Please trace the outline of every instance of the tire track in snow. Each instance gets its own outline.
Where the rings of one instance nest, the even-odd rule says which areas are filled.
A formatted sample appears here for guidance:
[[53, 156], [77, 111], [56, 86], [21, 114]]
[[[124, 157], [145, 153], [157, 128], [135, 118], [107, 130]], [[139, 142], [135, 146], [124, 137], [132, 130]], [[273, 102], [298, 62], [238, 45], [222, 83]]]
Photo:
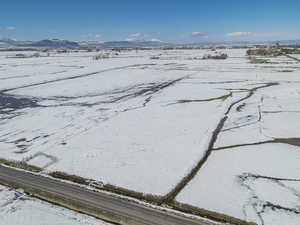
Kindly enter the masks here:
[[9, 92], [7, 91], [12, 91], [16, 90], [30, 87], [43, 85], [46, 84], [58, 82], [62, 81], [75, 79], [92, 76], [95, 75], [106, 72], [110, 72], [111, 71], [124, 69], [134, 67], [148, 65], [157, 65], [155, 64], [133, 64], [135, 65], [131, 65], [125, 66], [112, 68], [94, 72], [89, 73], [85, 74], [76, 75], [74, 76], [61, 78], [52, 80], [44, 81], [36, 83], [30, 84], [12, 88], [0, 90], [0, 93]]

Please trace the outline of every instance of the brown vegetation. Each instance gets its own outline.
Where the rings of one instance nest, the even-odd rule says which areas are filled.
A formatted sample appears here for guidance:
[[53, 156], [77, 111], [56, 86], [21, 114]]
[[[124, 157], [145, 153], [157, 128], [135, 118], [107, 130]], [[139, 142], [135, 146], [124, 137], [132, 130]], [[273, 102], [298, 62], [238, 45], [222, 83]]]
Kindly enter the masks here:
[[260, 48], [256, 49], [251, 49], [247, 50], [246, 54], [249, 56], [255, 56], [253, 55], [260, 56], [271, 57], [275, 57], [280, 55], [282, 54], [280, 50], [276, 48]]
[[[228, 223], [235, 225], [256, 225], [255, 223], [251, 223], [243, 221], [233, 217], [228, 216], [215, 212], [203, 209], [186, 204], [183, 204], [173, 200], [163, 206], [170, 208], [183, 212], [191, 214], [210, 219], [216, 221]], [[24, 188], [25, 192], [32, 194], [32, 195], [52, 203], [57, 204], [76, 211], [80, 212], [103, 219], [110, 220], [111, 222], [111, 215], [107, 215], [103, 212], [96, 211], [89, 207], [80, 206], [74, 202], [69, 199], [58, 198], [50, 194], [43, 191], [35, 190], [28, 188]], [[153, 204], [158, 205], [162, 205], [164, 201], [163, 196], [141, 193], [143, 192], [138, 192], [124, 188], [109, 184], [102, 184], [100, 181], [101, 185], [92, 185], [97, 189], [137, 199]], [[93, 180], [81, 177], [76, 175], [72, 175], [58, 171], [50, 172], [48, 175], [53, 177], [59, 179], [70, 181], [78, 184], [87, 185], [97, 184], [97, 182]], [[0, 164], [6, 165], [34, 172], [40, 172], [43, 170], [41, 168], [30, 165], [23, 162], [11, 161], [3, 159], [0, 159]], [[12, 187], [20, 188], [14, 184], [14, 181], [9, 183], [4, 183]], [[120, 222], [120, 220], [115, 217], [114, 222]]]
[[294, 48], [282, 48], [281, 51], [282, 53], [287, 54], [300, 54], [300, 49]]
[[53, 177], [56, 178], [70, 181], [76, 183], [84, 185], [89, 185], [91, 181], [92, 180], [89, 180], [85, 178], [75, 175], [71, 175], [63, 172], [57, 171], [53, 171], [55, 172], [50, 172], [48, 175]]
[[251, 64], [264, 64], [269, 63], [269, 60], [263, 59], [258, 59], [254, 57], [250, 57], [249, 59]]
[[213, 55], [207, 55], [203, 56], [202, 60], [203, 59], [213, 59], [224, 60], [228, 58], [228, 55], [224, 53], [223, 54]]
[[85, 178], [75, 175], [68, 174], [64, 172], [56, 171], [55, 172], [51, 172], [47, 174], [50, 176], [59, 179], [70, 181], [74, 183], [75, 183], [83, 185], [89, 185], [100, 190], [106, 191], [118, 194], [125, 196], [134, 198], [145, 201], [150, 202], [157, 205], [161, 204], [162, 200], [162, 197], [156, 195], [141, 193], [143, 192], [138, 192], [124, 188], [109, 184], [104, 184], [100, 182], [94, 181], [95, 180]]
[[211, 211], [197, 207], [191, 205], [185, 204], [175, 201], [173, 201], [170, 205], [172, 208], [173, 209], [186, 213], [190, 214], [195, 215], [216, 221], [228, 224], [237, 225], [257, 225], [257, 224], [252, 222], [248, 222], [229, 216], [219, 213]]
[[33, 172], [37, 172], [37, 173], [42, 171], [42, 168], [36, 166], [30, 165], [24, 162], [20, 161], [12, 161], [0, 158], [0, 164], [2, 164], [8, 166], [17, 168], [22, 169]]

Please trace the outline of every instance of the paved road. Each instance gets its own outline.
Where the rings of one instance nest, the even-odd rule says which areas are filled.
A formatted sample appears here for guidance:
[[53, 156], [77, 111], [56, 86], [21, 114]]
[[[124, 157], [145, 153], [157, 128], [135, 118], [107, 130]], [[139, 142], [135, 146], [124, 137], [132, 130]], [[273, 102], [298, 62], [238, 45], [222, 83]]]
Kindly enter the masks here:
[[10, 168], [4, 167], [0, 165], [0, 184], [11, 185], [17, 188], [21, 188], [32, 193], [38, 193], [38, 196], [42, 198], [52, 196], [50, 199], [61, 199], [71, 204], [75, 208], [85, 209], [86, 212], [93, 214], [101, 212], [102, 216], [104, 215], [104, 218], [115, 218], [114, 222], [118, 222], [122, 221], [121, 224], [140, 225], [200, 225], [207, 225], [209, 223], [191, 219], [181, 216], [154, 209], [132, 202], [127, 201], [104, 193], [95, 192], [82, 188], [78, 186], [62, 182], [49, 178], [28, 173]]

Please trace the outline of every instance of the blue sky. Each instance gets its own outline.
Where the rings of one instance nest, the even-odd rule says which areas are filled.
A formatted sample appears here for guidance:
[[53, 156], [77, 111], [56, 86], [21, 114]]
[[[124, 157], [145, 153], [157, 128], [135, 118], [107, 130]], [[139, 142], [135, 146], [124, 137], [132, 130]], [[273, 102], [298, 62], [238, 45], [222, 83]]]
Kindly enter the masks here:
[[171, 42], [191, 42], [237, 40], [269, 40], [300, 39], [300, 0], [196, 0], [147, 0], [87, 0], [83, 1], [59, 0], [46, 1], [38, 0], [8, 0], [2, 0], [0, 8], [0, 37], [14, 38], [20, 40], [36, 40], [48, 38], [55, 38], [77, 40], [97, 40], [101, 41], [118, 40], [136, 40], [143, 39], [147, 40], [156, 39]]

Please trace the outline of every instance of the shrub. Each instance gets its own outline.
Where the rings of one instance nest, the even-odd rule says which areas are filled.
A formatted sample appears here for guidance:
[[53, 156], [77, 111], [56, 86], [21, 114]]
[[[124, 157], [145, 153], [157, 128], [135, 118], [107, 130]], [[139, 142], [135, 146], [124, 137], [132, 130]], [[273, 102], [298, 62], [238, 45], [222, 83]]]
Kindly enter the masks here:
[[300, 54], [300, 49], [292, 48], [284, 48], [280, 50], [282, 51], [281, 52], [285, 54]]
[[269, 63], [269, 61], [265, 59], [258, 59], [254, 57], [251, 57], [250, 59], [250, 63], [253, 64], [262, 64]]
[[93, 57], [95, 60], [107, 59], [110, 58], [110, 57], [109, 53], [103, 53], [99, 54]]
[[71, 175], [63, 172], [55, 171], [53, 172], [51, 172], [47, 175], [51, 176], [55, 178], [71, 181], [75, 183], [86, 185], [89, 185], [90, 184], [90, 180], [87, 179], [76, 175]]
[[203, 59], [217, 59], [224, 60], [228, 58], [228, 55], [224, 53], [223, 54], [213, 55], [208, 54], [208, 55], [203, 56], [202, 60]]
[[254, 56], [252, 55], [260, 56], [264, 56], [275, 57], [281, 55], [281, 54], [280, 50], [272, 48], [269, 49], [265, 48], [261, 48], [257, 49], [251, 49], [247, 50], [246, 54], [249, 56]]
[[157, 60], [161, 58], [157, 56], [153, 56], [149, 58], [155, 60]]
[[27, 170], [33, 172], [41, 172], [42, 170], [42, 168], [36, 166], [30, 165], [25, 162], [19, 161], [12, 161], [0, 158], [0, 164], [2, 164], [8, 166], [17, 168]]

